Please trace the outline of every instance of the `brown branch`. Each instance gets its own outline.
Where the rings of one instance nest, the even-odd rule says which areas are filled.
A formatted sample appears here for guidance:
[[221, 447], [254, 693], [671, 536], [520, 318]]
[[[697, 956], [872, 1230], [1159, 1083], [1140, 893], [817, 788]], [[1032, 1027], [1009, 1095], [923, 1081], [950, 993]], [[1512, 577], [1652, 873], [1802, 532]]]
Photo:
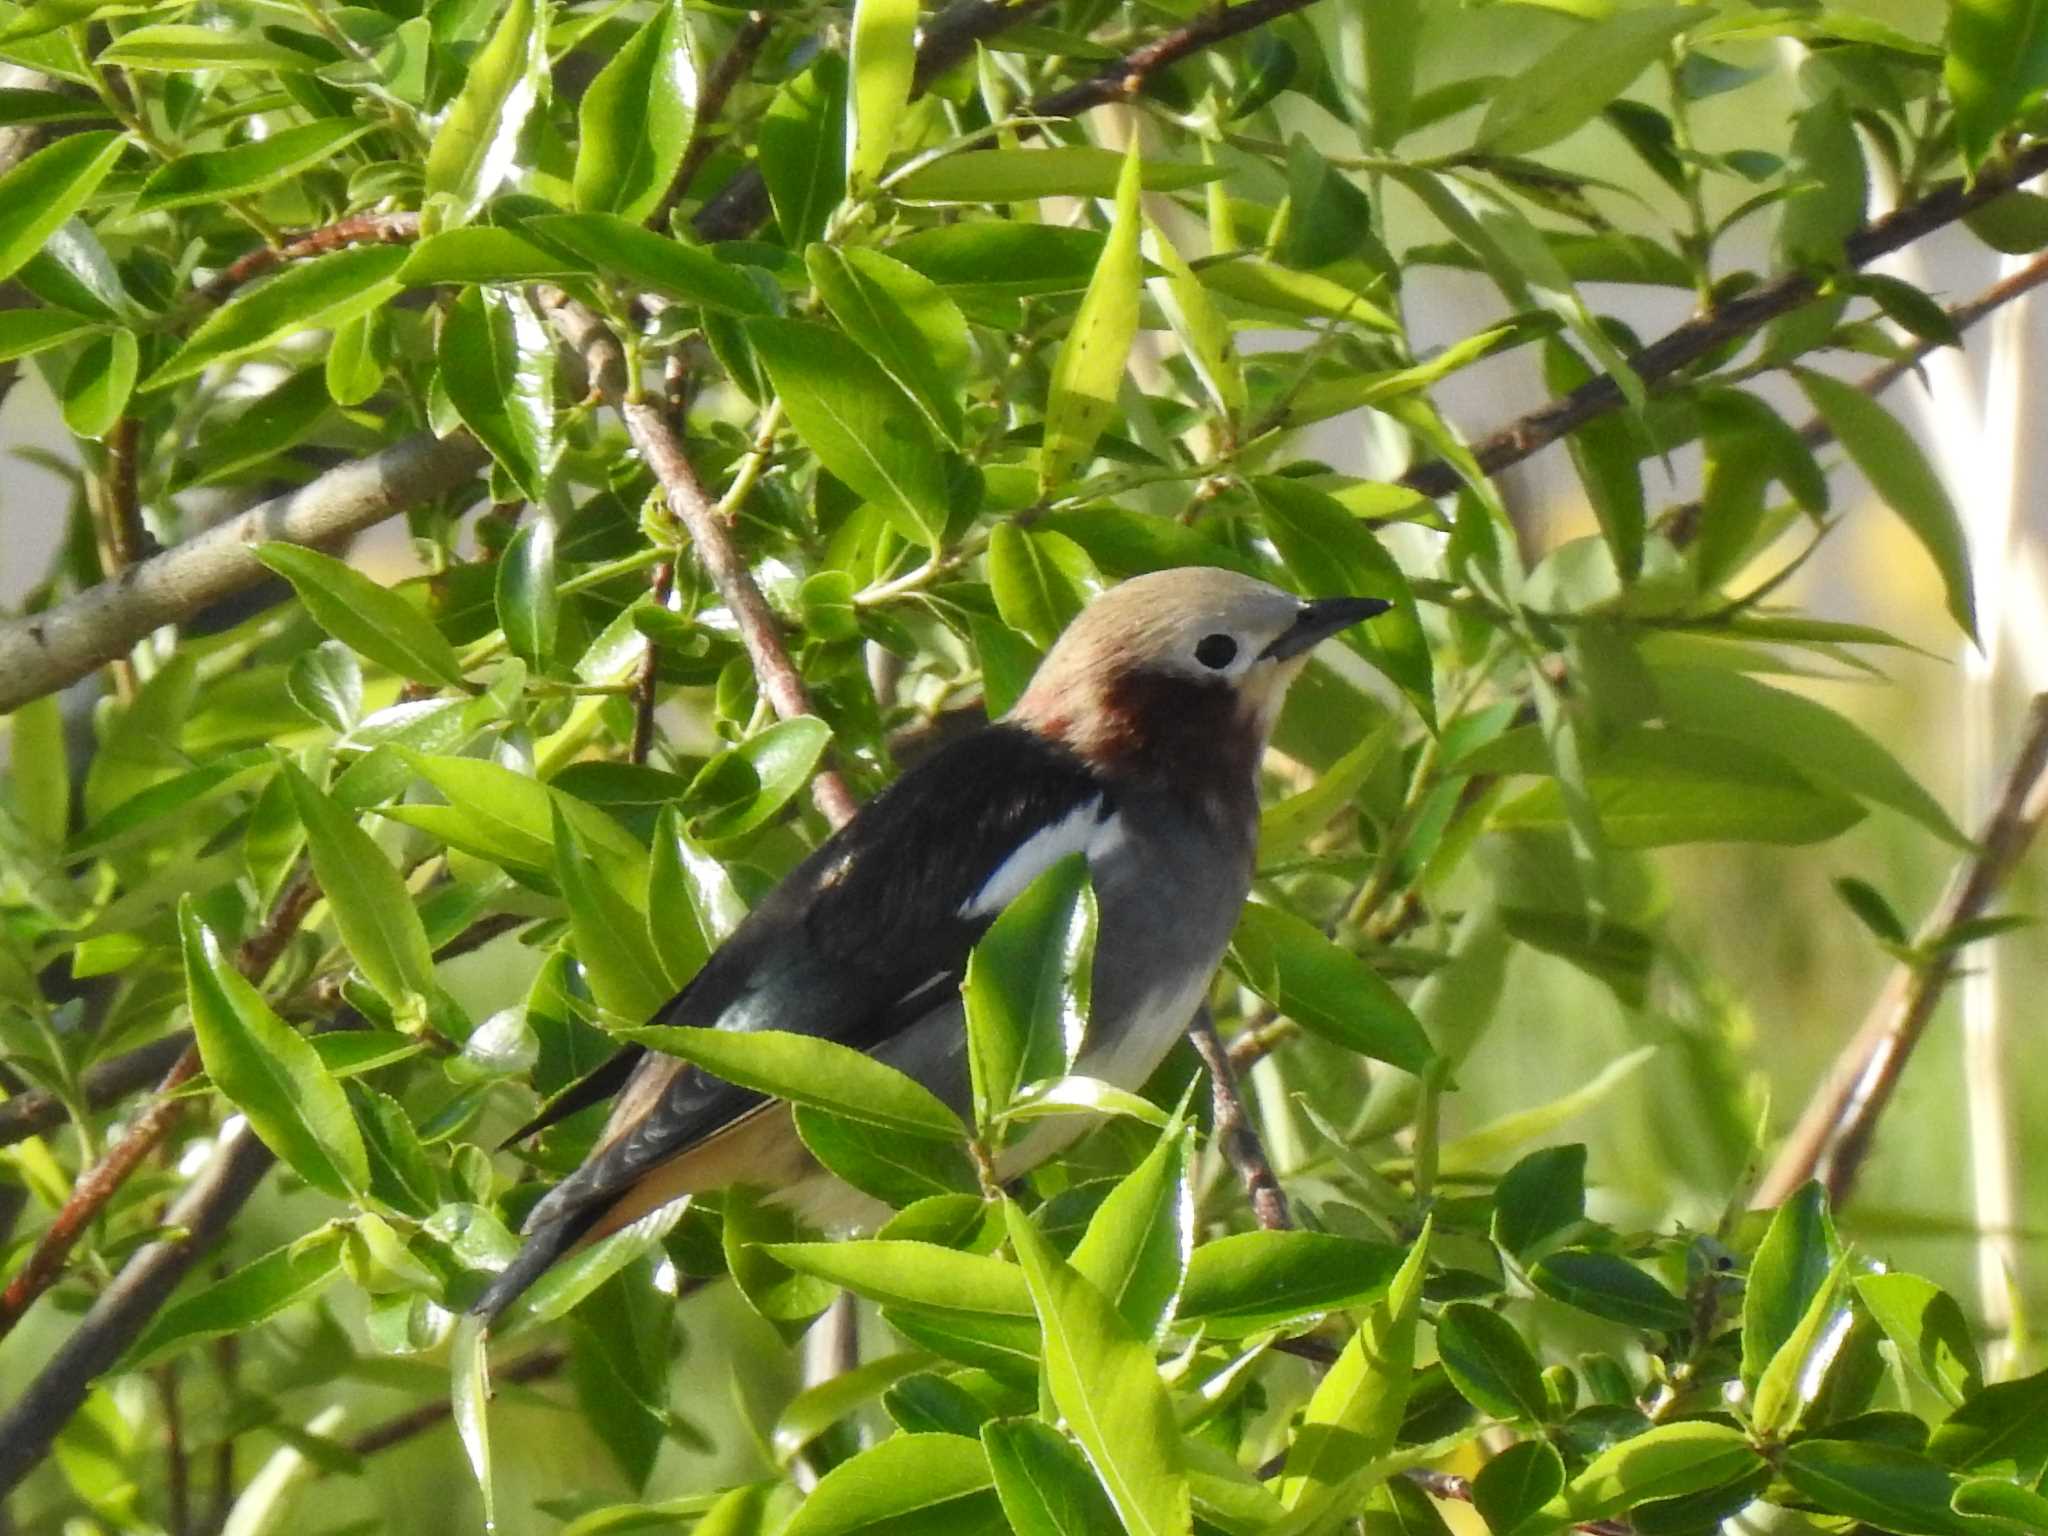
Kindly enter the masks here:
[[1266, 1230], [1288, 1229], [1293, 1225], [1284, 1193], [1272, 1168], [1262, 1142], [1247, 1113], [1228, 1052], [1224, 1049], [1205, 1005], [1189, 1028], [1189, 1038], [1207, 1068], [1211, 1080], [1215, 1139], [1239, 1173], [1258, 1224]]
[[[650, 638], [634, 686], [635, 718], [633, 736], [630, 747], [630, 762], [644, 765], [652, 749], [659, 668], [659, 649]], [[673, 589], [675, 568], [673, 560], [664, 560], [655, 567], [650, 583], [650, 595], [657, 606], [665, 606]]]
[[[348, 1443], [349, 1450], [357, 1457], [366, 1457], [413, 1438], [446, 1422], [451, 1417], [451, 1403], [447, 1398], [426, 1402], [411, 1410], [364, 1430]], [[494, 1383], [529, 1383], [553, 1376], [567, 1363], [568, 1351], [552, 1346], [536, 1350], [506, 1365], [493, 1367], [491, 1373]]]
[[[1783, 275], [1682, 324], [1633, 355], [1630, 364], [1646, 386], [1660, 385], [1688, 366], [1820, 296], [1822, 279], [1812, 272]], [[2029, 143], [2001, 167], [1986, 168], [1969, 187], [1959, 179], [1942, 183], [1920, 198], [1857, 230], [1845, 241], [1844, 260], [1849, 268], [1860, 268], [1950, 224], [2048, 170], [2048, 138]], [[1471, 448], [1480, 469], [1490, 475], [1530, 457], [1586, 423], [1619, 409], [1626, 401], [1612, 375], [1603, 374], [1488, 436]], [[1416, 466], [1399, 483], [1433, 498], [1453, 493], [1460, 485], [1456, 471], [1447, 461], [1435, 460]]]
[[[592, 384], [620, 415], [635, 446], [662, 487], [667, 504], [689, 535], [698, 560], [733, 616], [765, 699], [783, 720], [814, 713], [805, 685], [783, 642], [781, 628], [703, 487], [664, 411], [629, 387], [622, 347], [603, 322], [556, 290], [544, 290], [542, 301], [560, 335], [583, 358]], [[811, 780], [812, 795], [821, 813], [836, 828], [852, 818], [857, 805], [842, 779], [831, 769], [820, 769]]]
[[1278, 18], [1306, 8], [1313, 0], [1251, 0], [1245, 4], [1207, 10], [1192, 22], [1131, 51], [1086, 80], [1034, 99], [1025, 114], [1034, 117], [1065, 117], [1137, 96], [1153, 75], [1206, 48], [1255, 29]]
[[[1403, 1476], [1434, 1498], [1448, 1502], [1473, 1503], [1472, 1481], [1460, 1475], [1426, 1468], [1410, 1468], [1403, 1472]], [[1634, 1528], [1622, 1521], [1599, 1520], [1580, 1523], [1574, 1528], [1588, 1536], [1634, 1536]]]
[[[1947, 308], [1946, 313], [1958, 337], [2007, 304], [2048, 282], [2048, 255], [2042, 255], [1984, 290], [1973, 299]], [[1901, 356], [1869, 372], [1855, 385], [1862, 394], [1878, 397], [1918, 366], [1946, 342], [1922, 338]], [[1681, 547], [1692, 541], [1705, 510], [1703, 501], [1695, 500], [1675, 506], [1663, 515], [1661, 524], [1667, 537]], [[1809, 449], [1816, 449], [1833, 440], [1833, 431], [1825, 419], [1816, 413], [1799, 430], [1800, 441]]]
[[721, 116], [733, 89], [747, 76], [758, 53], [772, 31], [773, 19], [767, 11], [750, 11], [733, 40], [703, 85], [687, 145], [668, 188], [645, 222], [649, 229], [666, 232], [673, 210], [685, 198], [696, 177], [717, 146], [717, 137], [711, 130]]
[[416, 211], [356, 215], [287, 239], [282, 245], [257, 247], [238, 259], [196, 291], [197, 297], [209, 303], [219, 304], [241, 286], [287, 262], [331, 253], [353, 245], [372, 243], [407, 244], [419, 238], [422, 217]]
[[1914, 947], [1923, 958], [1894, 967], [1859, 1031], [1842, 1050], [1756, 1191], [1752, 1204], [1760, 1209], [1779, 1205], [1810, 1179], [1819, 1178], [1837, 1205], [1848, 1197], [1908, 1058], [1924, 1032], [1957, 968], [1959, 946], [1949, 942], [1958, 926], [1984, 914], [2048, 818], [2048, 693], [2029, 705], [2024, 734], [1993, 811], [1977, 838], [1977, 850], [1956, 870], [1945, 893], [1922, 926]]

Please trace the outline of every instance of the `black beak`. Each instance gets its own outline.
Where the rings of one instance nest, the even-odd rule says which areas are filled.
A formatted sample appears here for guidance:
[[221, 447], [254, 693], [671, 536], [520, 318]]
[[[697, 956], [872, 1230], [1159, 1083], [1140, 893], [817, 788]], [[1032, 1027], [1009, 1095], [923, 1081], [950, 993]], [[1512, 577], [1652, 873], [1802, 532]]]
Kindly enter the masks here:
[[1387, 611], [1394, 605], [1387, 600], [1367, 597], [1335, 597], [1308, 601], [1301, 608], [1293, 624], [1268, 645], [1262, 653], [1262, 658], [1282, 660], [1302, 654], [1323, 640], [1363, 621]]

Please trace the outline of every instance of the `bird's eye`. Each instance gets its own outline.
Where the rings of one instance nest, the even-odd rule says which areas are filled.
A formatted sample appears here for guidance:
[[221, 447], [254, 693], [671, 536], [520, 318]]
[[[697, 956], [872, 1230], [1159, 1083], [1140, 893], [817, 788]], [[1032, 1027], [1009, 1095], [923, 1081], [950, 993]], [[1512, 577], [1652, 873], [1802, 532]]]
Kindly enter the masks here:
[[1205, 666], [1217, 670], [1227, 668], [1238, 654], [1238, 644], [1229, 634], [1213, 633], [1202, 638], [1195, 648], [1196, 659]]

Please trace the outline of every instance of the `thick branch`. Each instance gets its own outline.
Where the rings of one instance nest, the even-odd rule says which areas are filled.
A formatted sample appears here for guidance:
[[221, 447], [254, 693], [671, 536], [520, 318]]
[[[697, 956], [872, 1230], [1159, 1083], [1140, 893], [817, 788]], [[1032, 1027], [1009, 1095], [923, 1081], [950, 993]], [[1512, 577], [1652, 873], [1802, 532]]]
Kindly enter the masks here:
[[[630, 390], [623, 352], [617, 340], [600, 319], [558, 294], [551, 294], [546, 304], [558, 332], [584, 360], [592, 383], [620, 415], [636, 448], [664, 490], [667, 504], [689, 534], [699, 562], [735, 619], [763, 695], [783, 719], [814, 713], [805, 686], [783, 642], [781, 628], [699, 480], [663, 410]], [[820, 812], [836, 827], [851, 819], [857, 804], [838, 774], [828, 769], [815, 773], [810, 787]]]
[[1992, 813], [1977, 839], [1977, 851], [1957, 869], [1944, 895], [1921, 928], [1916, 947], [1932, 955], [1918, 963], [1895, 966], [1861, 1028], [1839, 1056], [1757, 1190], [1753, 1204], [1763, 1209], [1780, 1204], [1811, 1178], [1820, 1178], [1837, 1204], [1848, 1197], [1870, 1147], [1878, 1119], [1886, 1108], [1911, 1052], [1928, 1025], [1958, 964], [1958, 947], [1944, 943], [1960, 925], [1984, 914], [2032, 843], [2048, 813], [2048, 694], [2037, 696], [2029, 708], [2021, 744]]
[[[1677, 327], [1636, 354], [1629, 362], [1646, 386], [1655, 386], [1729, 343], [1812, 301], [1820, 292], [1820, 279], [1810, 272], [1781, 276]], [[1857, 269], [1961, 218], [2048, 169], [2048, 139], [2029, 144], [2003, 167], [1988, 168], [1967, 188], [1960, 179], [1942, 183], [1921, 198], [1859, 229], [1845, 242], [1845, 263]], [[1471, 449], [1479, 467], [1489, 475], [1529, 457], [1589, 421], [1618, 410], [1626, 401], [1613, 377], [1603, 374], [1488, 436]], [[1460, 483], [1452, 465], [1438, 459], [1416, 466], [1400, 483], [1433, 498], [1453, 493]]]
[[444, 440], [420, 433], [364, 459], [336, 467], [301, 488], [250, 509], [43, 612], [0, 623], [0, 714], [65, 686], [120, 655], [157, 628], [186, 619], [203, 608], [268, 576], [248, 546], [271, 539], [311, 545], [333, 544], [403, 508], [451, 491], [468, 481], [487, 460], [483, 450], [464, 434]]
[[1215, 1138], [1242, 1179], [1255, 1216], [1262, 1228], [1275, 1231], [1293, 1226], [1285, 1195], [1243, 1103], [1230, 1054], [1221, 1043], [1205, 1006], [1189, 1029], [1189, 1038], [1205, 1064], [1211, 1080]]

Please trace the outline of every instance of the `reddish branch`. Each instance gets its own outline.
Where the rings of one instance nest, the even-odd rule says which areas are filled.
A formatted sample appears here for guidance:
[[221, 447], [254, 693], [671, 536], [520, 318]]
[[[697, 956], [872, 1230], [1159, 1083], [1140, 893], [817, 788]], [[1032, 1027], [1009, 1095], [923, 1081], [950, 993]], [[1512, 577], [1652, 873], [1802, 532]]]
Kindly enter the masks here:
[[1243, 1103], [1229, 1052], [1223, 1047], [1205, 1007], [1190, 1028], [1188, 1036], [1206, 1066], [1211, 1081], [1215, 1139], [1239, 1173], [1258, 1224], [1269, 1231], [1293, 1226], [1286, 1198]]
[[2021, 742], [1992, 814], [1977, 836], [1976, 851], [1956, 870], [1948, 887], [1916, 938], [1917, 958], [1894, 967], [1859, 1031], [1841, 1053], [1757, 1190], [1752, 1204], [1759, 1208], [1776, 1207], [1812, 1178], [1819, 1178], [1836, 1204], [1848, 1197], [1871, 1144], [1876, 1124], [1957, 969], [1960, 946], [1951, 941], [1959, 927], [1985, 914], [2048, 818], [2048, 693], [2031, 701]]
[[1313, 0], [1252, 0], [1245, 4], [1207, 10], [1194, 21], [1136, 49], [1108, 65], [1090, 78], [1034, 99], [1025, 114], [1034, 117], [1071, 117], [1101, 105], [1134, 98], [1155, 74], [1204, 49], [1253, 30], [1280, 17], [1306, 8]]
[[[667, 504], [691, 538], [697, 559], [732, 614], [764, 697], [783, 720], [814, 713], [805, 685], [783, 641], [781, 627], [730, 536], [726, 524], [706, 494], [664, 410], [631, 388], [620, 343], [602, 321], [557, 291], [547, 291], [542, 299], [560, 336], [583, 358], [593, 385], [619, 413], [634, 444], [663, 489]], [[857, 805], [842, 779], [832, 770], [822, 769], [812, 778], [811, 791], [819, 810], [835, 828], [851, 818]]]
[[407, 244], [420, 236], [420, 214], [409, 212], [360, 214], [293, 238], [276, 247], [259, 247], [242, 256], [197, 291], [206, 302], [219, 303], [244, 284], [289, 261], [331, 253], [353, 245], [373, 243]]

